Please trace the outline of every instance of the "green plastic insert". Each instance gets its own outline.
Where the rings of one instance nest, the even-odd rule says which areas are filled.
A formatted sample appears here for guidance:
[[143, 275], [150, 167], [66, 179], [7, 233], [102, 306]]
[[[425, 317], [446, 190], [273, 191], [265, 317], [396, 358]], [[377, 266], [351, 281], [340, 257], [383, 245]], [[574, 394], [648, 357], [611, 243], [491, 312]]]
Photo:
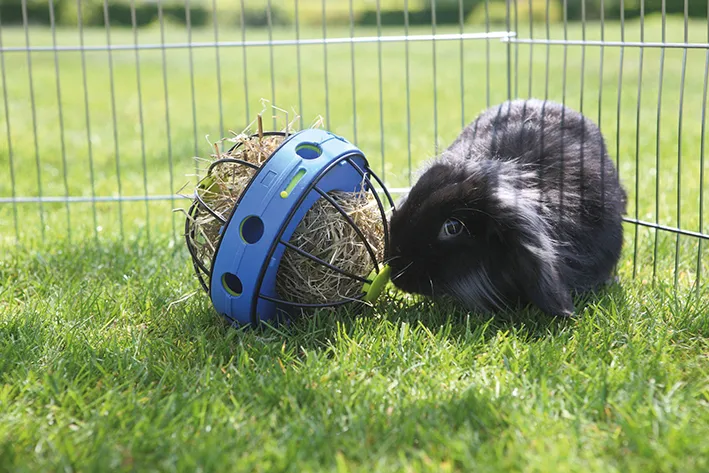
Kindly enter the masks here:
[[373, 282], [364, 284], [363, 291], [365, 292], [364, 301], [372, 303], [377, 299], [390, 279], [391, 268], [387, 265], [384, 265], [378, 275], [374, 269], [367, 278]]
[[300, 169], [294, 176], [291, 180], [286, 188], [280, 193], [280, 197], [287, 198], [290, 193], [293, 189], [306, 173], [306, 169]]

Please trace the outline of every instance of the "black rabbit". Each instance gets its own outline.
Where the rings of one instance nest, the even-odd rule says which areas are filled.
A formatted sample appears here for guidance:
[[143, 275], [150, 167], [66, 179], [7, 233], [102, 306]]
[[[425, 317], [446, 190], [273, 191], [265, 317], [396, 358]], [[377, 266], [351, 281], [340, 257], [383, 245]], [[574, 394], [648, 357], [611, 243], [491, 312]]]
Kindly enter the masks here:
[[450, 295], [469, 308], [489, 312], [532, 304], [553, 316], [568, 316], [574, 313], [573, 294], [594, 290], [610, 280], [622, 249], [623, 239], [622, 218], [626, 211], [627, 196], [619, 181], [613, 164], [608, 156], [603, 136], [597, 126], [581, 114], [557, 103], [531, 99], [508, 101], [488, 109], [462, 131], [451, 145], [428, 165], [409, 193], [392, 214], [390, 224], [392, 281], [400, 290], [429, 296]]

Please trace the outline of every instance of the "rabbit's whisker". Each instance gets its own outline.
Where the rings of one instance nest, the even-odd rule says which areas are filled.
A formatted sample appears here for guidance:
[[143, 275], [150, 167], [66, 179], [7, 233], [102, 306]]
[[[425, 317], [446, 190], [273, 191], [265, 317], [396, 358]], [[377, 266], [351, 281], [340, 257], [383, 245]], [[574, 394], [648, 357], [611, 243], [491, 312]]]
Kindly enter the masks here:
[[396, 256], [393, 256], [384, 260], [382, 264], [387, 265], [398, 259], [401, 259], [402, 257], [398, 255], [394, 255]]
[[413, 265], [413, 261], [412, 261], [401, 270], [392, 277], [391, 280], [392, 282], [399, 278]]

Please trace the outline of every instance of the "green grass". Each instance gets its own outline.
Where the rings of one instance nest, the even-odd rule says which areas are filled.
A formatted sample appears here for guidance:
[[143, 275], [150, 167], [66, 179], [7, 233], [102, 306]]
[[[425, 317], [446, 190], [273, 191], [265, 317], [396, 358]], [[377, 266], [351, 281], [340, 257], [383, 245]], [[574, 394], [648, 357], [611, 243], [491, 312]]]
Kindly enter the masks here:
[[[0, 206], [0, 471], [218, 471], [707, 471], [709, 423], [709, 297], [705, 283], [695, 288], [697, 268], [707, 275], [706, 248], [693, 239], [641, 229], [628, 225], [619, 285], [596, 299], [578, 302], [578, 320], [556, 321], [532, 311], [490, 318], [388, 292], [373, 309], [320, 312], [289, 327], [239, 331], [229, 328], [217, 317], [195, 281], [179, 234], [182, 219], [170, 212], [178, 202], [98, 203], [90, 203], [64, 204]], [[380, 141], [377, 45], [355, 46], [357, 120], [353, 118], [350, 46], [328, 46], [328, 109], [325, 102], [323, 46], [301, 47], [301, 89], [299, 94], [294, 46], [273, 48], [274, 68], [270, 67], [268, 48], [248, 49], [248, 111], [247, 115], [241, 48], [220, 49], [221, 114], [214, 49], [193, 49], [195, 96], [191, 94], [189, 54], [181, 49], [166, 51], [170, 138], [167, 133], [161, 52], [140, 52], [141, 98], [145, 140], [141, 140], [134, 51], [113, 52], [119, 163], [116, 159], [107, 53], [86, 53], [92, 155], [89, 159], [80, 53], [59, 54], [64, 134], [60, 134], [53, 54], [31, 54], [39, 165], [37, 169], [26, 54], [3, 54], [9, 106], [0, 101], [0, 128], [5, 137], [6, 109], [10, 116], [14, 180], [11, 185], [8, 142], [0, 138], [0, 197], [39, 195], [38, 170], [44, 196], [92, 196], [118, 196], [117, 169], [124, 196], [169, 194], [193, 179], [194, 156], [210, 153], [205, 134], [215, 141], [224, 129], [240, 130], [260, 109], [259, 98], [273, 99], [270, 78], [273, 73], [277, 106], [298, 110], [301, 97], [306, 124], [325, 112], [331, 130], [356, 141], [392, 188], [409, 185], [405, 45], [382, 45], [384, 142]], [[631, 198], [630, 216], [700, 231], [699, 203], [709, 189], [700, 187], [700, 154], [705, 55], [700, 49], [687, 52], [683, 103], [681, 175], [677, 174], [682, 51], [667, 50], [663, 72], [659, 153], [656, 149], [660, 51], [645, 49], [641, 76], [638, 50], [625, 49], [619, 103], [620, 49], [606, 47], [601, 78], [599, 49], [589, 48], [569, 47], [564, 75], [564, 49], [550, 48], [548, 97], [581, 109], [600, 122]], [[506, 46], [491, 40], [488, 81], [485, 42], [465, 42], [462, 108], [460, 42], [436, 44], [438, 130], [435, 135], [431, 43], [410, 43], [410, 141], [412, 170], [450, 140], [484, 107], [507, 98]], [[545, 97], [546, 48], [536, 47], [519, 46], [518, 64], [512, 63], [511, 95]], [[2, 28], [3, 46], [25, 44], [22, 30]], [[706, 24], [691, 22], [689, 40], [706, 42]], [[31, 29], [31, 44], [52, 44], [49, 30]], [[682, 41], [681, 20], [668, 24], [668, 41]], [[76, 31], [61, 30], [56, 38], [62, 45], [78, 42]], [[159, 29], [140, 31], [140, 42], [160, 43]], [[645, 39], [659, 40], [659, 24], [653, 20], [646, 25]], [[186, 41], [186, 32], [172, 28], [165, 33], [167, 42]], [[88, 30], [86, 44], [104, 44], [104, 31]], [[112, 43], [131, 43], [130, 31], [112, 31]], [[640, 38], [636, 21], [627, 26], [626, 40]], [[220, 40], [240, 39], [241, 31], [223, 29]], [[608, 23], [605, 39], [619, 39], [618, 25]], [[211, 41], [211, 31], [194, 31], [194, 41]], [[599, 38], [598, 24], [588, 26], [587, 38]], [[580, 25], [571, 25], [568, 37], [581, 38]], [[349, 30], [332, 28], [327, 36], [349, 35]], [[265, 38], [265, 31], [252, 30], [247, 39]], [[292, 37], [292, 30], [277, 30], [273, 37]], [[322, 31], [305, 30], [301, 35], [316, 38]], [[374, 35], [376, 30], [358, 29], [356, 35]], [[143, 180], [143, 146], [148, 179]]]

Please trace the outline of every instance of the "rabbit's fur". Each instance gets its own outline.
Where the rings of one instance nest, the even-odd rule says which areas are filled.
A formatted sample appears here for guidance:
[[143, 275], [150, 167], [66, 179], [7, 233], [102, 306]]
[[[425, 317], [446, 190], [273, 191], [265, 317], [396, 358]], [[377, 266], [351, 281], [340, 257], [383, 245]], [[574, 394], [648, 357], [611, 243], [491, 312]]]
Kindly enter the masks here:
[[621, 252], [623, 240], [622, 217], [625, 213], [627, 196], [619, 181], [601, 132], [594, 123], [574, 110], [553, 102], [532, 99], [508, 101], [483, 111], [446, 150], [428, 164], [411, 190], [393, 213], [390, 221], [392, 282], [403, 291], [431, 296], [449, 294], [470, 309], [487, 311], [533, 304], [551, 315], [571, 315], [574, 311], [572, 295], [594, 289], [610, 279]]

